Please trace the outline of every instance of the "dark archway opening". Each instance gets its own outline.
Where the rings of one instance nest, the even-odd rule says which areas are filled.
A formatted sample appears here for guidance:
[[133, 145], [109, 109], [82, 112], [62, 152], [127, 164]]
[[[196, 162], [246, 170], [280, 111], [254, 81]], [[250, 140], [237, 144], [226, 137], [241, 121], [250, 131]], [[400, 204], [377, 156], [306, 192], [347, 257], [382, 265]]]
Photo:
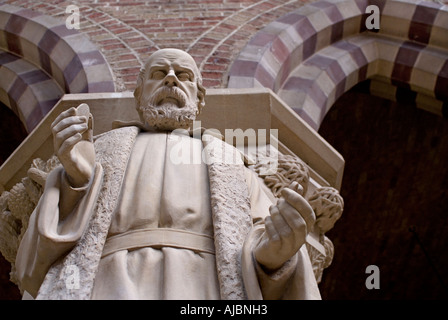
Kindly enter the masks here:
[[[0, 102], [0, 167], [20, 144], [25, 139], [28, 134], [20, 120], [14, 113], [14, 112], [5, 105]], [[21, 299], [20, 293], [16, 285], [15, 285], [10, 281], [9, 274], [11, 267], [10, 263], [0, 254], [0, 300]]]
[[14, 112], [4, 104], [0, 102], [0, 147], [0, 165], [4, 163], [7, 159], [14, 151], [26, 137], [28, 134], [24, 126], [20, 120]]
[[[341, 218], [327, 235], [334, 243], [335, 255], [332, 265], [325, 271], [320, 287], [323, 299], [433, 299], [448, 298], [448, 256], [445, 251], [448, 245], [448, 120], [416, 108], [412, 103], [404, 101], [399, 103], [372, 96], [362, 90], [364, 85], [360, 84], [342, 96], [331, 109], [320, 126], [319, 133], [342, 154], [346, 161], [341, 193], [345, 201], [345, 210]], [[377, 265], [380, 270], [380, 290], [366, 289], [365, 282], [368, 276], [365, 268], [370, 265]]]

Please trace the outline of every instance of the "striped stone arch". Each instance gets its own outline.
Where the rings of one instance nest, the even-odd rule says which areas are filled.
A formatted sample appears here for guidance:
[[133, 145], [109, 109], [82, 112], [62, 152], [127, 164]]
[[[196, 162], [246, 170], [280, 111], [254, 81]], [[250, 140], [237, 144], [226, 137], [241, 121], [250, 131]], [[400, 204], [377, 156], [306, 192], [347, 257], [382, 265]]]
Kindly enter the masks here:
[[[267, 87], [275, 92], [310, 125], [317, 130], [327, 112], [338, 98], [355, 85], [366, 80], [371, 94], [395, 100], [402, 98], [412, 101], [419, 107], [440, 115], [447, 115], [448, 105], [448, 6], [429, 1], [411, 0], [321, 0], [304, 6], [284, 16], [268, 25], [253, 37], [234, 62], [229, 73], [229, 87]], [[380, 10], [380, 28], [376, 33], [366, 29], [365, 20], [371, 14], [365, 12], [368, 5], [376, 5]]]
[[43, 14], [39, 12], [14, 6], [3, 4], [0, 8], [0, 101], [13, 110], [21, 120], [29, 133], [55, 104], [64, 93], [115, 92], [115, 87], [111, 69], [101, 53], [87, 37], [75, 29], [67, 29], [64, 18], [60, 20]]

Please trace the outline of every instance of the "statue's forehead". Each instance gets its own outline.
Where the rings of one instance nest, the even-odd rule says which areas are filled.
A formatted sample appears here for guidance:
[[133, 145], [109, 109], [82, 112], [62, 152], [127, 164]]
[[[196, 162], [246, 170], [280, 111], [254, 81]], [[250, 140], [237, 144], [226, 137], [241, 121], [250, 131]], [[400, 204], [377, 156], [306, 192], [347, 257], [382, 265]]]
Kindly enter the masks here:
[[193, 69], [197, 68], [196, 63], [190, 55], [185, 52], [178, 50], [161, 50], [154, 53], [148, 60], [146, 64], [148, 67], [157, 66], [163, 66], [172, 65], [187, 68]]

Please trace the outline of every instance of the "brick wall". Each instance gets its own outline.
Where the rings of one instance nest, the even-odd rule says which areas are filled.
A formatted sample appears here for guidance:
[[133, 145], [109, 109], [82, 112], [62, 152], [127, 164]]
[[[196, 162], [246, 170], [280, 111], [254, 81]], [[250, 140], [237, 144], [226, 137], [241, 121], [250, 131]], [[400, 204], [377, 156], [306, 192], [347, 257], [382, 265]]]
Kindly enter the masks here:
[[101, 1], [57, 1], [8, 0], [4, 2], [10, 4], [27, 8], [64, 20], [70, 15], [65, 12], [68, 5], [78, 5], [80, 12], [80, 31], [84, 33], [100, 48], [113, 70], [118, 91], [134, 90], [139, 68], [149, 55], [158, 48], [175, 47], [188, 51], [195, 59], [201, 70], [205, 87], [226, 87], [228, 70], [232, 62], [251, 37], [259, 30], [272, 21], [312, 0], [289, 1], [279, 0], [225, 0], [193, 1], [183, 0], [161, 1]]

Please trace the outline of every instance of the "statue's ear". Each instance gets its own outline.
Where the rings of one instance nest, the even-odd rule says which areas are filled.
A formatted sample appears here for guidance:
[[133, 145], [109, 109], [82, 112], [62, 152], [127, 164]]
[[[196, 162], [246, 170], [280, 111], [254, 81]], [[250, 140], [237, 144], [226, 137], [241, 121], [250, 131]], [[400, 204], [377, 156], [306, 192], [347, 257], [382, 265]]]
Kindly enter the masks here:
[[143, 66], [140, 70], [137, 80], [136, 89], [135, 87], [134, 93], [134, 97], [138, 104], [140, 103], [141, 96], [143, 88], [144, 79], [145, 75], [146, 72], [144, 67]]
[[139, 101], [140, 100], [141, 92], [141, 87], [137, 85], [137, 87], [135, 89], [133, 94], [136, 101]]
[[205, 86], [204, 88], [200, 82], [199, 81], [197, 85], [198, 89], [198, 95], [197, 93], [198, 101], [198, 114], [200, 113], [202, 109], [205, 105], [205, 99], [206, 91]]
[[198, 114], [200, 113], [202, 109], [205, 105], [205, 101], [204, 97], [199, 97], [198, 95]]

